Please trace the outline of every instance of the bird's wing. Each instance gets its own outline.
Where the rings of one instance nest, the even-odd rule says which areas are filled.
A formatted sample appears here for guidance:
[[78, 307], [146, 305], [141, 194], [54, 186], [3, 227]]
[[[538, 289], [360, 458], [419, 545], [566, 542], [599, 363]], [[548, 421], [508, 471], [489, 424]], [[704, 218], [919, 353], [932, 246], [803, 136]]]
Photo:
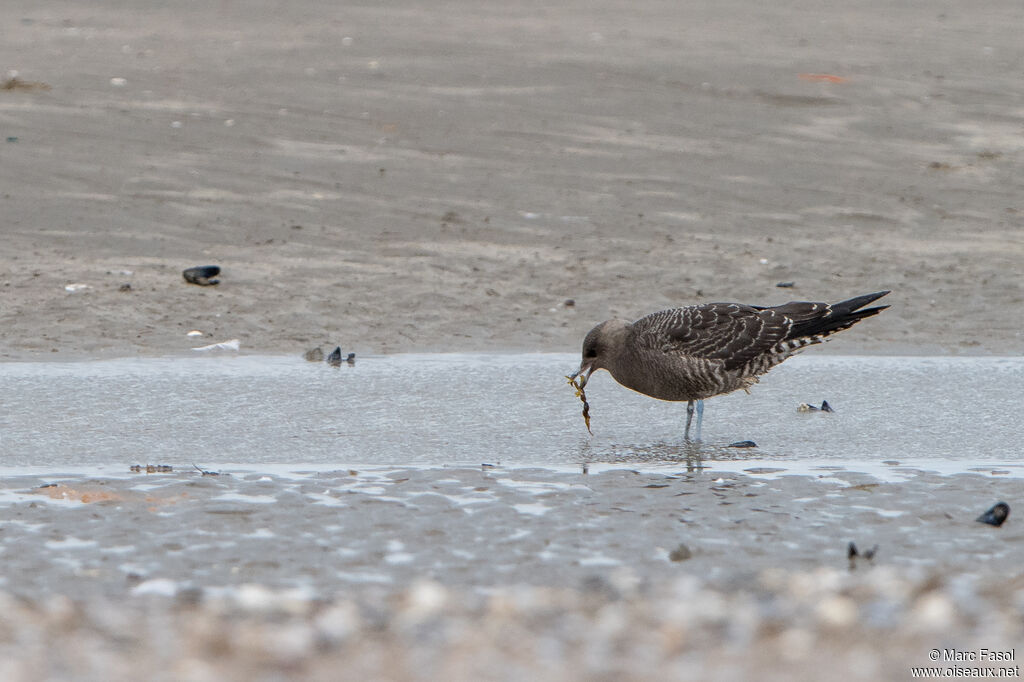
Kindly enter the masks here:
[[815, 338], [820, 340], [852, 326], [862, 319], [875, 315], [889, 306], [863, 307], [890, 292], [882, 291], [853, 298], [833, 304], [795, 301], [771, 308], [793, 322], [787, 339]]
[[771, 309], [732, 303], [712, 303], [662, 311], [637, 320], [633, 325], [638, 343], [648, 348], [658, 349], [663, 352], [722, 362], [723, 369], [729, 370], [741, 367], [754, 358], [773, 349], [786, 338], [792, 324], [788, 317]]

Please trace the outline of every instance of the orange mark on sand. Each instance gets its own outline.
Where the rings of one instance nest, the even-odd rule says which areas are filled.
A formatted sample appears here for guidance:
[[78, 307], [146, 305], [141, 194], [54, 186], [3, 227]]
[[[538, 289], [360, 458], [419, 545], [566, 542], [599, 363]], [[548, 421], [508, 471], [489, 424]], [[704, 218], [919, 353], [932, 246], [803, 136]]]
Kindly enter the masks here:
[[165, 497], [147, 496], [144, 498], [145, 502], [151, 505], [149, 508], [150, 511], [156, 511], [159, 506], [166, 505], [173, 505], [189, 497], [188, 493], [182, 493], [169, 497]]
[[[46, 495], [52, 499], [77, 501], [85, 503], [112, 502], [122, 502], [127, 503], [139, 500], [139, 496], [131, 493], [126, 494], [100, 489], [76, 489], [63, 483], [35, 489], [33, 493]], [[149, 511], [158, 511], [160, 507], [176, 504], [189, 498], [188, 492], [166, 497], [146, 496], [143, 499]]]
[[37, 493], [46, 495], [53, 499], [61, 499], [77, 501], [88, 503], [111, 501], [118, 501], [122, 499], [122, 495], [104, 490], [81, 490], [70, 487], [64, 484], [58, 484], [53, 486], [37, 489]]
[[848, 79], [844, 77], [830, 74], [814, 73], [801, 73], [797, 75], [801, 80], [810, 81], [836, 83], [845, 83]]

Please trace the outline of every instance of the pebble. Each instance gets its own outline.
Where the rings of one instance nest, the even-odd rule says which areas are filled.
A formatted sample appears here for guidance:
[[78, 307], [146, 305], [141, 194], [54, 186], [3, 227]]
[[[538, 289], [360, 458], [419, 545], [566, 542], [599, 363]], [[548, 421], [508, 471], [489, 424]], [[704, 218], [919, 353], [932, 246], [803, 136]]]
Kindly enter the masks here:
[[955, 610], [949, 598], [940, 592], [936, 591], [931, 591], [920, 597], [916, 602], [909, 616], [909, 620], [914, 629], [926, 631], [941, 632], [947, 630], [951, 625], [955, 616]]
[[198, 266], [185, 269], [182, 274], [186, 282], [202, 286], [215, 285], [220, 281], [214, 278], [221, 273], [221, 267], [214, 265], [208, 265], [204, 266]]
[[998, 527], [1002, 525], [1008, 517], [1009, 513], [1009, 505], [1004, 502], [999, 502], [976, 519], [976, 521]]
[[[335, 348], [326, 359], [326, 361], [329, 365], [337, 367], [341, 365], [343, 361], [351, 366], [355, 364], [355, 353], [353, 352], [348, 353], [343, 360], [340, 346]], [[307, 355], [307, 360], [311, 359], [308, 352]]]
[[411, 585], [406, 595], [406, 603], [402, 615], [402, 621], [406, 624], [415, 624], [433, 618], [442, 612], [448, 601], [448, 591], [444, 586], [434, 580], [420, 579]]
[[687, 545], [681, 543], [681, 544], [669, 553], [669, 559], [674, 562], [680, 562], [688, 560], [693, 556], [691, 551]]
[[858, 610], [856, 603], [847, 596], [833, 595], [819, 602], [815, 610], [820, 622], [830, 627], [839, 628], [849, 627], [857, 620]]
[[166, 597], [173, 597], [177, 592], [178, 587], [176, 582], [172, 580], [164, 578], [157, 578], [144, 581], [132, 588], [131, 593], [134, 596], [152, 595]]

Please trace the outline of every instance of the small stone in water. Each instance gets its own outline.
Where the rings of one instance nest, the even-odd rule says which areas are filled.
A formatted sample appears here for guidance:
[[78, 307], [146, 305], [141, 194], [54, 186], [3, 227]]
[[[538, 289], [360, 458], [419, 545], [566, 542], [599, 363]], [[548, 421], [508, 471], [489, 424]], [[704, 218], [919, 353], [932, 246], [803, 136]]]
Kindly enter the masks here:
[[130, 466], [130, 471], [136, 473], [168, 473], [173, 471], [173, 467], [169, 465], [154, 465], [148, 464], [144, 466], [137, 464]]
[[990, 509], [976, 519], [976, 521], [998, 527], [1002, 525], [1008, 517], [1009, 511], [1009, 505], [1004, 502], [999, 502]]
[[851, 541], [848, 546], [847, 552], [847, 556], [849, 563], [850, 570], [854, 570], [856, 567], [856, 560], [859, 555], [870, 562], [872, 561], [878, 549], [878, 545], [877, 544], [862, 554], [858, 552], [856, 545]]
[[681, 543], [678, 547], [670, 552], [669, 557], [672, 562], [679, 562], [687, 560], [692, 557], [692, 552], [686, 545]]
[[205, 470], [194, 463], [193, 462], [193, 467], [197, 470], [204, 476], [219, 476], [221, 472], [217, 472], [209, 470]]

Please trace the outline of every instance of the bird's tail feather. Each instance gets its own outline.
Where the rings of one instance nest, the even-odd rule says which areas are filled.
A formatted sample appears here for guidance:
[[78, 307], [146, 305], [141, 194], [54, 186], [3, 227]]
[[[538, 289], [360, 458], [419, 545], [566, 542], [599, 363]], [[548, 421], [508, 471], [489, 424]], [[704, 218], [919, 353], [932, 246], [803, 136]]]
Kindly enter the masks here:
[[877, 314], [890, 306], [877, 306], [869, 308], [862, 307], [886, 295], [890, 291], [882, 291], [856, 297], [834, 304], [789, 303], [777, 308], [795, 320], [786, 340], [813, 339], [812, 343], [817, 342], [832, 334], [847, 329], [863, 319]]

